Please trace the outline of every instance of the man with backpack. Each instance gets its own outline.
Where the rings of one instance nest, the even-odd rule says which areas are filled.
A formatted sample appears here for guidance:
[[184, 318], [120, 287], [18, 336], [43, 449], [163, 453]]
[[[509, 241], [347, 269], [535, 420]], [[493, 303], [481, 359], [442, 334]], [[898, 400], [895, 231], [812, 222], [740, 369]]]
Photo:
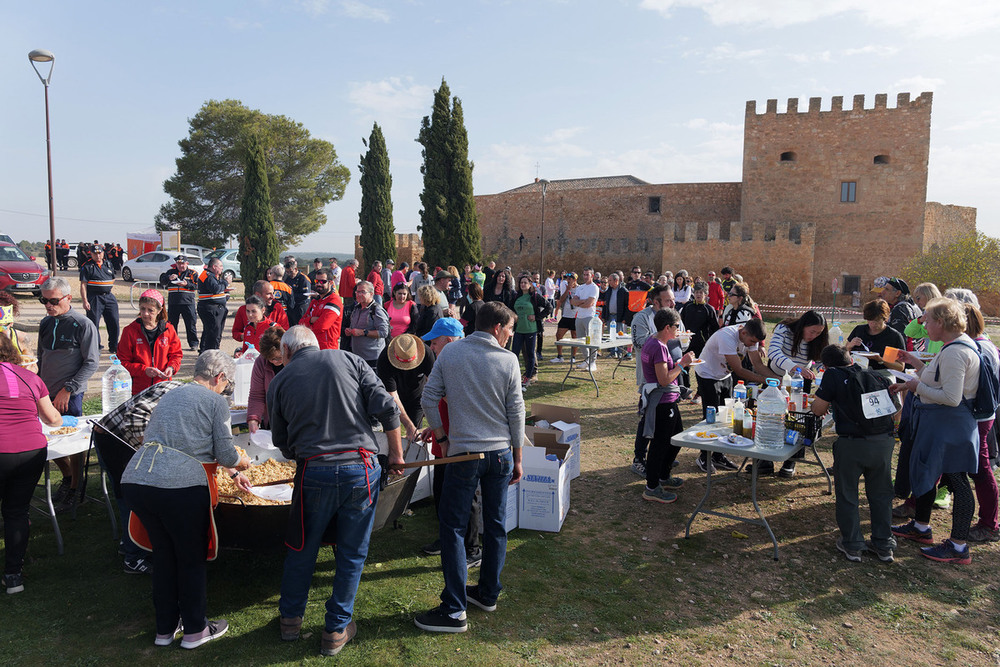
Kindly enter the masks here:
[[[891, 459], [895, 441], [893, 434], [893, 416], [897, 409], [889, 394], [890, 382], [876, 372], [853, 364], [850, 354], [842, 345], [829, 345], [822, 351], [821, 359], [826, 371], [811, 408], [814, 414], [823, 416], [832, 405], [837, 436], [834, 443], [835, 515], [841, 534], [835, 546], [852, 562], [862, 562], [861, 553], [868, 548], [883, 562], [893, 562], [896, 542], [891, 529], [891, 507], [893, 492]], [[871, 540], [866, 543], [861, 531], [859, 512], [859, 481], [863, 474], [871, 517]]]

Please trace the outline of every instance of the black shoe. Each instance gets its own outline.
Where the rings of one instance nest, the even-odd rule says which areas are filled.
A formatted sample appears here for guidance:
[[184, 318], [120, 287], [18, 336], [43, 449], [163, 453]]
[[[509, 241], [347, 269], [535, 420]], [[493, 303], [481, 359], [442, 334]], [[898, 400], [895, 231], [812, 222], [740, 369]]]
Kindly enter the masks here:
[[441, 551], [441, 544], [438, 538], [431, 543], [424, 546], [421, 549], [422, 552], [428, 555], [440, 555]]
[[3, 584], [8, 594], [14, 594], [24, 591], [23, 578], [21, 572], [13, 574], [4, 574], [2, 578]]
[[462, 611], [460, 617], [456, 619], [450, 617], [440, 606], [418, 615], [414, 620], [416, 626], [421, 629], [429, 632], [458, 633], [465, 632], [468, 628], [466, 615], [465, 611]]
[[59, 504], [65, 501], [70, 492], [70, 483], [64, 478], [57, 489], [52, 495], [52, 502], [55, 504]]
[[153, 568], [152, 564], [149, 560], [139, 557], [141, 558], [129, 559], [125, 559], [123, 563], [123, 573], [140, 575], [147, 574], [151, 575], [153, 572]]
[[466, 586], [466, 601], [487, 612], [491, 612], [496, 610], [497, 606], [496, 601], [489, 603], [484, 600], [481, 596], [479, 586]]
[[740, 467], [723, 454], [713, 455], [713, 462], [717, 469], [728, 470], [738, 470]]
[[55, 514], [63, 514], [75, 510], [79, 503], [79, 495], [75, 489], [70, 489], [68, 494], [64, 501], [59, 504], [55, 507]]
[[793, 463], [789, 464], [787, 463], [782, 466], [778, 472], [778, 476], [782, 478], [790, 478], [794, 476], [795, 472], [795, 464]]
[[475, 548], [467, 552], [467, 568], [469, 569], [480, 566], [482, 562], [482, 548]]
[[[761, 461], [759, 464], [758, 476], [763, 475], [769, 475], [774, 473], [774, 466], [773, 462], [767, 461]], [[746, 465], [745, 472], [752, 473], [755, 464]]]

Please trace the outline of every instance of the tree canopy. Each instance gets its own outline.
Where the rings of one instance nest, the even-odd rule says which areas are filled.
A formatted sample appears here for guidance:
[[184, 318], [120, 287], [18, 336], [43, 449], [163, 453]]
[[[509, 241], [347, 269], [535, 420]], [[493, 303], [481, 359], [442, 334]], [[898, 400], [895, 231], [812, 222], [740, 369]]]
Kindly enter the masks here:
[[249, 288], [256, 280], [265, 279], [268, 268], [279, 262], [279, 251], [269, 193], [264, 151], [260, 138], [254, 133], [245, 138], [245, 185], [240, 214], [239, 255], [244, 285]]
[[176, 161], [177, 172], [163, 184], [170, 200], [160, 208], [155, 220], [157, 230], [181, 230], [183, 242], [215, 247], [223, 245], [229, 237], [240, 234], [240, 212], [244, 191], [245, 136], [257, 134], [264, 152], [268, 183], [277, 239], [281, 249], [297, 243], [301, 237], [319, 230], [327, 221], [323, 208], [329, 202], [342, 199], [350, 176], [349, 168], [339, 163], [332, 143], [312, 137], [303, 125], [283, 115], [273, 115], [249, 108], [238, 100], [209, 100], [189, 122], [190, 135], [180, 141], [181, 155]]
[[420, 229], [424, 246], [424, 259], [431, 265], [445, 266], [450, 265], [460, 266], [476, 261], [481, 255], [481, 244], [474, 198], [472, 176], [473, 165], [468, 159], [468, 139], [460, 100], [456, 97], [452, 103], [448, 84], [442, 78], [442, 84], [435, 93], [432, 114], [423, 118], [417, 140], [422, 146], [424, 188], [420, 195], [422, 204]]
[[375, 260], [396, 259], [396, 243], [391, 194], [392, 181], [386, 144], [381, 128], [375, 123], [366, 145], [369, 150], [361, 157], [359, 166], [362, 195], [359, 217], [361, 232], [360, 237], [366, 274], [370, 271]]
[[912, 288], [921, 282], [931, 282], [937, 285], [942, 291], [950, 287], [959, 287], [971, 289], [976, 293], [1000, 293], [1000, 240], [988, 236], [979, 231], [962, 236], [943, 246], [936, 246], [913, 259], [905, 269], [904, 275]]

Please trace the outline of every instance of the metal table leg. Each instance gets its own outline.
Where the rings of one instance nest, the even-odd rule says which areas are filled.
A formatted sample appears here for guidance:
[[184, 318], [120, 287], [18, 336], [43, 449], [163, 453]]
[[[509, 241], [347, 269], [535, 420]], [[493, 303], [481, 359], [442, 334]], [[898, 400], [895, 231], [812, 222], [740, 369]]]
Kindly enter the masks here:
[[51, 520], [55, 537], [57, 542], [57, 554], [61, 556], [64, 552], [64, 547], [63, 540], [59, 526], [52, 498], [50, 474], [50, 462], [47, 461], [44, 470], [45, 489], [46, 497], [46, 503]]

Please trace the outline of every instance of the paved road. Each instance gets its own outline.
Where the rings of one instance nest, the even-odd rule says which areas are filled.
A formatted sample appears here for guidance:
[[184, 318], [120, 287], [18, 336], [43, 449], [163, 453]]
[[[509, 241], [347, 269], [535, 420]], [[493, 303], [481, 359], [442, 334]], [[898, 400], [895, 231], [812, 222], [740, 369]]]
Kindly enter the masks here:
[[[29, 294], [17, 294], [20, 304], [20, 314], [15, 325], [22, 339], [28, 338], [27, 349], [34, 350], [37, 339], [38, 324], [45, 315], [45, 307]], [[119, 302], [119, 322], [121, 329], [138, 317], [138, 310], [130, 305], [129, 294], [132, 284], [117, 279], [113, 291]], [[110, 355], [107, 349], [107, 334], [103, 321], [100, 327], [103, 346], [99, 370], [89, 380], [85, 397], [100, 396], [101, 390], [101, 377], [111, 364]], [[226, 334], [222, 339], [221, 349], [231, 354], [238, 348], [238, 344], [229, 334], [234, 314], [243, 302], [241, 284], [237, 283], [235, 292], [229, 303], [230, 316], [227, 320]], [[181, 330], [180, 335], [184, 353], [181, 370], [178, 374], [179, 378], [188, 379], [192, 377], [197, 351], [189, 351], [186, 347], [186, 336], [182, 320], [180, 324]], [[79, 280], [76, 274], [63, 275], [72, 285], [72, 307], [82, 311], [79, 295]], [[136, 305], [142, 289], [137, 286], [134, 290]], [[166, 290], [160, 290], [166, 298]], [[199, 321], [198, 330], [200, 335], [201, 326]]]

